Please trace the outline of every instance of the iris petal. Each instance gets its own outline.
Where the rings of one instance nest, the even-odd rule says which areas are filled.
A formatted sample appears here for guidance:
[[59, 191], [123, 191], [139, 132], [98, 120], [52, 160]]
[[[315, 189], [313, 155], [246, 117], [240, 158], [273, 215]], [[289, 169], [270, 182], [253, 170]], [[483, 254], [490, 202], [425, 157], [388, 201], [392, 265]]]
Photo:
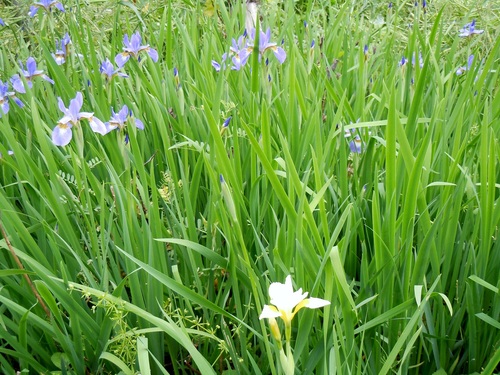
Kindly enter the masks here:
[[93, 117], [89, 119], [89, 124], [94, 132], [98, 133], [102, 135], [103, 135], [107, 134], [108, 130], [105, 124], [100, 120], [97, 118]]
[[119, 68], [123, 67], [126, 62], [130, 59], [130, 57], [129, 53], [123, 52], [125, 53], [119, 53], [115, 58], [115, 62]]
[[313, 308], [319, 308], [330, 304], [329, 301], [317, 298], [312, 298], [306, 299], [308, 292], [303, 293], [301, 287], [296, 291], [293, 290], [292, 280], [290, 274], [286, 279], [284, 284], [277, 282], [272, 283], [269, 287], [270, 305], [265, 305], [259, 318], [268, 318], [270, 319], [280, 317], [286, 322], [290, 322], [293, 318], [297, 311], [304, 307]]
[[[7, 114], [9, 111], [9, 105], [8, 101], [6, 101], [1, 104], [1, 108], [4, 114]], [[2, 114], [2, 113], [1, 111], [0, 114], [0, 118]]]
[[71, 141], [72, 137], [71, 125], [67, 125], [59, 124], [53, 130], [52, 135], [52, 139], [53, 143], [57, 146], [66, 146]]
[[148, 48], [148, 53], [151, 58], [154, 62], [157, 62], [158, 60], [158, 53], [155, 49], [151, 48]]
[[135, 119], [135, 123], [137, 128], [140, 130], [144, 130], [144, 125], [142, 121], [138, 119]]
[[263, 309], [259, 317], [259, 319], [270, 318], [276, 318], [281, 316], [281, 314], [275, 307], [267, 305], [264, 305]]
[[274, 51], [273, 49], [274, 56], [275, 55], [279, 62], [283, 64], [286, 59], [286, 53], [281, 47], [277, 47]]

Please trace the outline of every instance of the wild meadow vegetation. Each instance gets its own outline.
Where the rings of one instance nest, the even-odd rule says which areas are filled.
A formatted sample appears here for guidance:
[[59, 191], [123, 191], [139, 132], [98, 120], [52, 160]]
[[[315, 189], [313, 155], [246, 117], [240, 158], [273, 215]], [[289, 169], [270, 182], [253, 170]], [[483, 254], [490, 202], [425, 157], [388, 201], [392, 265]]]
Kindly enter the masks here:
[[4, 1], [0, 3], [0, 311], [0, 373], [67, 374], [445, 374], [498, 373], [500, 360], [500, 193], [500, 76], [500, 4], [494, 1], [436, 0], [422, 1], [261, 1], [257, 29], [245, 32], [246, 3], [241, 2], [173, 0], [163, 1]]

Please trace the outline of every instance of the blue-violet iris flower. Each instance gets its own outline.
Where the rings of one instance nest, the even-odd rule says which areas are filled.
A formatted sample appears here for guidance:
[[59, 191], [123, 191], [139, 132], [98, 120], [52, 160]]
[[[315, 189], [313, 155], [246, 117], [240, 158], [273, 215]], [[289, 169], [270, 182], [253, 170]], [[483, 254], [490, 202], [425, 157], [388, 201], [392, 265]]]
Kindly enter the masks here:
[[217, 72], [218, 72], [222, 69], [225, 69], [225, 62], [227, 58], [227, 53], [222, 54], [221, 63], [216, 62], [218, 61], [212, 60], [211, 63], [212, 65]]
[[52, 135], [52, 141], [57, 146], [65, 146], [72, 140], [72, 127], [79, 125], [81, 119], [85, 119], [89, 121], [89, 124], [94, 132], [104, 135], [107, 133], [106, 125], [100, 120], [94, 117], [92, 112], [79, 112], [83, 104], [83, 97], [80, 91], [78, 92], [75, 98], [71, 100], [68, 108], [65, 107], [61, 98], [58, 98], [58, 104], [59, 108], [64, 114], [64, 115], [53, 130]]
[[5, 26], [5, 24], [3, 20], [3, 19], [0, 18], [0, 26]]
[[465, 73], [466, 71], [470, 70], [471, 67], [474, 59], [474, 55], [472, 54], [471, 54], [468, 59], [468, 61], [467, 66], [463, 66], [458, 68], [456, 72], [456, 75], [461, 75]]
[[349, 142], [349, 147], [352, 153], [361, 153], [362, 151], [362, 143], [361, 139], [359, 135], [356, 135], [354, 139]]
[[[246, 46], [245, 39], [245, 34], [239, 37], [237, 41], [233, 38], [232, 40], [232, 44], [230, 48], [231, 61], [232, 61], [231, 69], [239, 71], [246, 63], [250, 55], [251, 49]], [[212, 60], [212, 65], [217, 72], [221, 70], [226, 68], [225, 62], [228, 58], [228, 54], [224, 53], [221, 59], [221, 63], [217, 62], [216, 60]]]
[[240, 36], [237, 41], [233, 37], [231, 46], [230, 51], [232, 55], [232, 62], [233, 64], [231, 68], [233, 70], [240, 70], [246, 63], [251, 53], [252, 49], [247, 47], [245, 41], [245, 36]]
[[55, 54], [52, 54], [53, 57], [57, 64], [60, 65], [64, 64], [66, 60], [68, 51], [67, 47], [71, 42], [71, 40], [68, 33], [66, 33], [62, 39], [58, 42], [57, 40], [56, 43], [56, 50]]
[[[28, 57], [26, 64], [26, 70], [23, 69], [23, 65], [21, 64], [22, 73], [25, 78], [27, 82], [29, 87], [32, 88], [32, 81], [34, 77], [40, 77], [54, 85], [54, 81], [46, 75], [44, 74], [43, 70], [37, 70], [37, 64], [33, 57]], [[26, 92], [23, 82], [20, 77], [20, 76], [16, 74], [11, 79], [13, 87], [17, 92], [24, 93]]]
[[459, 37], [467, 37], [471, 36], [475, 34], [480, 34], [484, 33], [484, 30], [475, 29], [475, 21], [474, 19], [471, 23], [467, 24], [461, 29], [459, 33]]
[[132, 56], [137, 59], [141, 51], [146, 51], [154, 62], [158, 62], [158, 54], [156, 50], [152, 48], [148, 45], [141, 45], [142, 40], [138, 31], [131, 36], [130, 40], [126, 33], [123, 39], [124, 46], [123, 52], [119, 53], [115, 58], [115, 62], [120, 69], [123, 65], [131, 58], [129, 57]]
[[[271, 30], [269, 27], [265, 33], [261, 31], [259, 37], [259, 52], [262, 56], [267, 50], [271, 50], [274, 54], [280, 63], [283, 63], [286, 59], [286, 52], [280, 47], [278, 47], [276, 43], [271, 42]], [[252, 29], [250, 36], [253, 42], [255, 40], [255, 36], [256, 30]], [[249, 43], [250, 48], [249, 53], [253, 48], [253, 44]]]
[[56, 7], [58, 9], [63, 12], [65, 12], [65, 10], [63, 6], [60, 2], [61, 1], [51, 0], [41, 0], [39, 1], [34, 3], [30, 8], [29, 15], [30, 17], [34, 17], [40, 8], [44, 8], [46, 12], [50, 12], [52, 7]]
[[345, 130], [344, 138], [349, 138], [354, 135], [354, 139], [349, 140], [349, 147], [352, 153], [361, 153], [362, 151], [362, 142], [360, 137], [358, 133], [357, 135], [355, 129], [351, 129], [349, 130]]
[[108, 82], [111, 81], [114, 76], [120, 76], [118, 77], [128, 78], [128, 75], [119, 71], [121, 68], [115, 70], [113, 64], [109, 61], [111, 60], [107, 59], [101, 64], [100, 69], [101, 74], [105, 77]]
[[177, 91], [181, 86], [179, 75], [179, 72], [177, 68], [178, 67], [174, 67], [173, 71], [174, 79]]
[[[109, 122], [105, 122], [106, 130], [108, 132], [118, 129], [122, 130], [126, 127], [126, 123], [129, 119], [129, 118], [133, 116], [132, 111], [131, 112], [125, 104], [121, 110], [116, 114], [112, 108], [112, 116]], [[134, 118], [136, 127], [140, 130], [144, 130], [144, 125], [142, 121], [138, 119]]]
[[[404, 57], [404, 55], [398, 64], [401, 67], [405, 66], [408, 62], [409, 60]], [[424, 61], [421, 54], [419, 52], [419, 64], [420, 68], [423, 68], [424, 64]], [[416, 60], [415, 53], [413, 53], [411, 62], [413, 67], [415, 67], [416, 63]]]
[[231, 69], [239, 71], [245, 65], [248, 60], [248, 54], [246, 55], [234, 54], [231, 59], [232, 63]]
[[[419, 53], [419, 64], [420, 68], [423, 68], [424, 64], [424, 61], [422, 57], [421, 53]], [[416, 62], [415, 52], [414, 54], [413, 52], [412, 59], [412, 65], [415, 66]]]
[[346, 128], [344, 135], [345, 138], [350, 138], [353, 136], [355, 137], [349, 141], [349, 148], [352, 153], [362, 153], [362, 152], [366, 146], [362, 140], [356, 128], [352, 128], [348, 130]]
[[14, 92], [9, 92], [8, 89], [8, 84], [7, 82], [3, 83], [0, 79], [0, 117], [2, 117], [2, 111], [4, 115], [8, 113], [10, 108], [9, 105], [9, 99], [12, 99], [18, 106], [23, 107], [24, 105], [21, 100], [16, 97]]
[[223, 135], [229, 126], [230, 122], [231, 122], [232, 116], [229, 116], [229, 117], [224, 120], [226, 121], [224, 121], [220, 131], [221, 136]]
[[[8, 150], [7, 153], [7, 155], [11, 156], [15, 154], [14, 153], [12, 150]], [[3, 155], [4, 154], [0, 153], [0, 158], [3, 158]]]

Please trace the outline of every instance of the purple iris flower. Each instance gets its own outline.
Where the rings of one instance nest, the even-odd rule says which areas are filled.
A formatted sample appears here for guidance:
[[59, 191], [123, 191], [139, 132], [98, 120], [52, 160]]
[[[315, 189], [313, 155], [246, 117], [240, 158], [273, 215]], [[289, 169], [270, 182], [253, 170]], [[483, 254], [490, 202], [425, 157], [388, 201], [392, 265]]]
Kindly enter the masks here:
[[46, 12], [50, 12], [52, 7], [56, 7], [58, 9], [63, 12], [65, 12], [65, 10], [63, 6], [60, 2], [61, 1], [51, 0], [41, 0], [39, 1], [34, 3], [30, 8], [30, 10], [28, 14], [30, 17], [34, 17], [40, 8], [44, 8]]
[[468, 59], [468, 61], [467, 66], [463, 66], [458, 68], [456, 72], [456, 75], [461, 75], [465, 73], [466, 71], [470, 70], [471, 67], [474, 59], [474, 55], [472, 54], [471, 54]]
[[[28, 57], [26, 64], [26, 70], [23, 69], [23, 65], [21, 64], [22, 73], [27, 82], [29, 87], [32, 88], [32, 82], [33, 78], [37, 77], [41, 77], [52, 84], [54, 84], [53, 80], [43, 73], [43, 70], [37, 70], [37, 64], [33, 57]], [[13, 87], [17, 92], [24, 93], [26, 92], [23, 82], [20, 77], [16, 73], [11, 79]]]
[[243, 35], [236, 40], [233, 37], [232, 39], [232, 43], [230, 49], [230, 50], [233, 54], [237, 54], [241, 52], [242, 50], [246, 50], [245, 36]]
[[58, 98], [58, 104], [59, 108], [64, 114], [64, 115], [53, 130], [52, 135], [52, 141], [57, 146], [65, 146], [72, 140], [72, 127], [79, 125], [81, 119], [87, 119], [93, 131], [102, 135], [106, 135], [107, 131], [105, 124], [100, 120], [94, 117], [93, 113], [85, 112], [79, 112], [83, 104], [83, 97], [80, 91], [78, 92], [75, 98], [71, 100], [68, 108], [65, 107], [61, 98]]
[[[351, 152], [354, 153], [362, 153], [364, 150], [366, 146], [364, 142], [362, 140], [356, 128], [352, 128], [350, 129], [346, 129], [344, 135], [345, 138], [352, 138], [349, 142], [349, 147]], [[371, 132], [368, 133], [371, 134]]]
[[[423, 68], [424, 64], [424, 63], [421, 53], [419, 53], [419, 64], [420, 68]], [[412, 58], [412, 65], [415, 66], [416, 62], [415, 53], [413, 53]]]
[[[1, 80], [0, 82], [0, 107], [4, 114], [7, 114], [9, 110], [8, 93], [8, 84], [6, 83], [4, 84]], [[2, 112], [1, 111], [0, 114], [0, 118], [2, 114]]]
[[244, 36], [240, 36], [237, 41], [233, 37], [232, 44], [230, 48], [230, 52], [232, 53], [232, 62], [233, 64], [231, 68], [233, 70], [240, 70], [247, 62], [250, 55], [251, 51], [246, 45]]
[[230, 122], [232, 118], [232, 116], [228, 116], [230, 117], [226, 118], [223, 124], [223, 127], [227, 128], [228, 127]]
[[225, 119], [221, 128], [220, 133], [221, 137], [224, 134], [228, 127], [230, 122], [231, 122], [232, 116], [229, 116], [229, 117]]
[[3, 20], [3, 19], [0, 18], [0, 26], [5, 26], [5, 24]]
[[[255, 33], [255, 29], [250, 30], [250, 41], [245, 41], [246, 33], [238, 38], [238, 40], [232, 39], [232, 44], [230, 48], [231, 63], [231, 70], [239, 70], [246, 65], [254, 47]], [[286, 52], [275, 43], [270, 42], [271, 34], [271, 30], [269, 27], [266, 33], [260, 31], [259, 48], [259, 62], [263, 54], [268, 50], [272, 50], [275, 55], [282, 64], [286, 58]], [[220, 64], [218, 61], [212, 60], [212, 65], [217, 72], [226, 68], [225, 62], [228, 58], [228, 54], [224, 52]], [[314, 46], [314, 41], [311, 47], [312, 49]], [[266, 60], [266, 66], [268, 61]]]
[[467, 24], [461, 29], [459, 33], [459, 37], [467, 37], [471, 36], [475, 34], [480, 34], [484, 33], [484, 30], [475, 29], [475, 21], [474, 19], [471, 23]]
[[[232, 44], [230, 48], [231, 59], [232, 63], [231, 68], [233, 70], [240, 70], [246, 63], [250, 55], [251, 49], [248, 48], [245, 43], [244, 36], [240, 36], [237, 42], [233, 37]], [[217, 72], [221, 70], [226, 68], [225, 62], [228, 57], [228, 53], [223, 53], [220, 63], [212, 59], [212, 65]]]
[[108, 58], [101, 64], [100, 69], [100, 71], [105, 77], [108, 82], [112, 80], [115, 76], [123, 77], [124, 78], [128, 78], [128, 75], [119, 71], [121, 68], [115, 70], [113, 65]]
[[[231, 69], [234, 70], [240, 70], [247, 62], [250, 55], [251, 49], [247, 48], [245, 40], [245, 35], [238, 37], [238, 40], [232, 39], [232, 44], [230, 48], [230, 52], [232, 56], [231, 60], [232, 64]], [[223, 62], [227, 58], [227, 54], [224, 54], [222, 58], [223, 58]]]
[[[259, 52], [262, 56], [267, 50], [271, 50], [274, 54], [280, 63], [283, 63], [286, 59], [286, 52], [280, 47], [278, 47], [276, 43], [271, 43], [271, 30], [269, 27], [265, 33], [260, 30], [259, 47]], [[253, 44], [252, 44], [255, 39], [255, 34], [256, 30], [252, 28], [251, 35], [252, 43], [249, 43], [249, 53], [253, 48]]]
[[402, 67], [406, 65], [407, 61], [407, 59], [403, 56], [400, 62], [399, 61], [399, 66]]
[[20, 74], [14, 74], [10, 79], [12, 86], [14, 89], [16, 91], [20, 93], [26, 93], [26, 92], [23, 81], [21, 79], [19, 75]]
[[[127, 121], [133, 116], [132, 111], [131, 112], [125, 104], [121, 110], [116, 114], [112, 108], [112, 116], [109, 122], [105, 123], [106, 128], [106, 132], [110, 132], [117, 129], [122, 131], [126, 126]], [[136, 127], [140, 130], [144, 130], [144, 125], [141, 120], [134, 118]]]
[[0, 118], [2, 117], [2, 112], [4, 113], [3, 114], [7, 114], [10, 108], [9, 103], [9, 99], [12, 99], [18, 106], [23, 107], [24, 105], [22, 101], [16, 97], [14, 92], [9, 92], [8, 89], [8, 84], [7, 82], [3, 83], [0, 79]]
[[248, 56], [250, 55], [243, 56], [243, 58], [238, 54], [237, 54], [232, 57], [232, 64], [231, 69], [239, 71], [245, 65], [248, 60]]
[[71, 42], [71, 40], [68, 33], [66, 33], [63, 38], [59, 41], [56, 41], [56, 52], [52, 55], [57, 64], [60, 65], [64, 64], [66, 60], [67, 54], [68, 52], [67, 47]]
[[219, 63], [213, 59], [211, 63], [215, 70], [218, 72], [222, 69], [225, 69], [225, 61], [227, 58], [227, 53], [222, 54], [221, 63]]
[[349, 147], [352, 153], [361, 153], [362, 151], [362, 143], [361, 139], [359, 135], [356, 135], [354, 139], [349, 142]]
[[120, 69], [123, 65], [131, 58], [129, 57], [132, 56], [137, 59], [139, 56], [139, 52], [146, 51], [154, 62], [158, 62], [158, 54], [156, 50], [152, 48], [148, 45], [141, 45], [142, 39], [138, 31], [131, 36], [130, 41], [127, 33], [123, 39], [124, 46], [123, 52], [119, 53], [115, 58], [115, 62]]
[[[15, 154], [14, 153], [12, 150], [8, 150], [7, 153], [7, 155], [11, 156]], [[0, 154], [0, 158], [3, 158], [3, 156], [1, 152]]]
[[176, 86], [177, 91], [181, 86], [179, 75], [179, 73], [177, 67], [174, 67], [173, 71], [174, 79]]

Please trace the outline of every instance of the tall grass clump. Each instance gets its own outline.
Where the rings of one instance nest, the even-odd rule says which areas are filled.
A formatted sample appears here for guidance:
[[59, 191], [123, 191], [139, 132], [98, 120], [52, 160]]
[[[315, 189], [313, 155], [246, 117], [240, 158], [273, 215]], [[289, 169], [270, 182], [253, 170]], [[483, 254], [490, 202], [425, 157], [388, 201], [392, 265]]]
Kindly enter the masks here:
[[0, 373], [83, 374], [432, 374], [497, 373], [500, 360], [500, 250], [497, 239], [500, 221], [499, 180], [500, 97], [498, 64], [500, 57], [498, 6], [491, 2], [480, 3], [454, 0], [374, 2], [284, 1], [261, 2], [256, 30], [244, 32], [246, 6], [240, 2], [206, 1], [96, 1], [88, 3], [70, 0], [33, 10], [34, 1], [6, 2], [0, 9], [0, 225]]

